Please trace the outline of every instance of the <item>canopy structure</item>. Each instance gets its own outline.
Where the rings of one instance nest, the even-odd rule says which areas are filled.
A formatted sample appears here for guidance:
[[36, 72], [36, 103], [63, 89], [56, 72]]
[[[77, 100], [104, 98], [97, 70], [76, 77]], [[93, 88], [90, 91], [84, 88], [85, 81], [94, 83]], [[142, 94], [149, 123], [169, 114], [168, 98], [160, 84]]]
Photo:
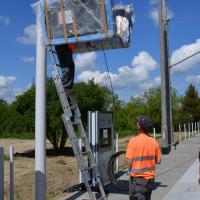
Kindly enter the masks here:
[[102, 45], [104, 49], [126, 48], [130, 46], [130, 40], [132, 31], [132, 27], [134, 22], [134, 16], [133, 9], [132, 5], [121, 5], [123, 4], [114, 5], [113, 0], [86, 0], [88, 1], [80, 0], [39, 0], [41, 11], [41, 22], [45, 40], [46, 45], [58, 45], [67, 43], [72, 44], [76, 47], [75, 49], [75, 53], [92, 51], [97, 50], [102, 50]]

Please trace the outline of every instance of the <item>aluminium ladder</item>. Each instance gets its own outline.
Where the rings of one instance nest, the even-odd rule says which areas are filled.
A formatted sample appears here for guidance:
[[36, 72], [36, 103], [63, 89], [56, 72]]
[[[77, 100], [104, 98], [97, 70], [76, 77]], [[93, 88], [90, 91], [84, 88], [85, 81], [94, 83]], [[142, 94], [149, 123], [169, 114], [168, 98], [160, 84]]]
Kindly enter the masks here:
[[[96, 181], [95, 183], [99, 188], [99, 189], [101, 196], [97, 199], [102, 200], [107, 200], [107, 199], [102, 183], [100, 179], [100, 175], [91, 148], [86, 134], [81, 120], [81, 116], [74, 92], [71, 88], [71, 90], [65, 90], [62, 83], [58, 69], [60, 65], [56, 64], [56, 60], [55, 57], [56, 51], [53, 51], [51, 45], [49, 48], [50, 55], [53, 63], [53, 74], [52, 74], [55, 85], [61, 102], [62, 107], [64, 112], [62, 116], [66, 131], [67, 131], [69, 139], [70, 139], [73, 150], [78, 164], [79, 169], [81, 172], [90, 200], [96, 200], [95, 194], [92, 191], [91, 187], [93, 186], [92, 181], [89, 180], [89, 170], [92, 169], [96, 177], [95, 176]], [[82, 142], [83, 143], [85, 148], [85, 152], [82, 152], [82, 148], [79, 145], [77, 137], [74, 128], [75, 125], [78, 126], [78, 130], [79, 130]], [[89, 168], [84, 158], [85, 154], [88, 158], [90, 164]]]

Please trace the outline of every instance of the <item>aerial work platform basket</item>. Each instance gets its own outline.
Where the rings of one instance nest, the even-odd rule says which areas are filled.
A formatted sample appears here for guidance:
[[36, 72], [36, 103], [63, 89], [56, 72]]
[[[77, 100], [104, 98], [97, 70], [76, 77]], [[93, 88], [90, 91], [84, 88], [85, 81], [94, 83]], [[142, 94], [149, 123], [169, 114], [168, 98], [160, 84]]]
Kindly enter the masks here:
[[121, 5], [123, 4], [114, 5], [113, 0], [40, 0], [41, 15], [41, 19], [44, 36], [45, 41], [46, 45], [57, 45], [69, 43], [75, 45], [75, 53], [102, 50], [102, 45], [104, 49], [126, 48], [130, 46], [131, 37], [132, 29], [134, 21], [134, 13], [132, 5]]

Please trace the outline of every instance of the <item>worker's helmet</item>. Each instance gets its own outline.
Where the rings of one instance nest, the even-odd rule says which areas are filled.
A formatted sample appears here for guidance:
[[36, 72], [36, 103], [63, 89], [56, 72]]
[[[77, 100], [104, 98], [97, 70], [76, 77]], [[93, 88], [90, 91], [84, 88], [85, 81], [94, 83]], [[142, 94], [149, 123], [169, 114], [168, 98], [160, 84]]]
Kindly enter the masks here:
[[142, 115], [137, 117], [137, 121], [139, 124], [142, 130], [146, 133], [150, 132], [152, 128], [152, 124], [150, 119], [147, 117]]

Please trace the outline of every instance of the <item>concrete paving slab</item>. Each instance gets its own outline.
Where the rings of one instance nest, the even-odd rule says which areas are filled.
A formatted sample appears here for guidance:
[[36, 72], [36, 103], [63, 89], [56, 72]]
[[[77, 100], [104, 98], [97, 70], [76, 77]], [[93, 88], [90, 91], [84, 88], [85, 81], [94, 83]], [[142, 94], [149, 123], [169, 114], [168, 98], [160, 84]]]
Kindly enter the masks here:
[[164, 198], [163, 200], [179, 200], [177, 199], [186, 200], [199, 200], [200, 198], [200, 186], [198, 183], [198, 174], [199, 164], [199, 160], [197, 159], [187, 171], [181, 178], [174, 186]]
[[[162, 156], [162, 161], [160, 165], [157, 165], [157, 171], [156, 169], [157, 175], [155, 181], [155, 187], [152, 194], [152, 199], [155, 200], [160, 200], [164, 199], [165, 195], [171, 190], [176, 183], [190, 167], [197, 158], [199, 149], [200, 147], [200, 137], [193, 137], [177, 145], [177, 149], [175, 151], [174, 148], [173, 148], [170, 154]], [[197, 170], [196, 179], [198, 176], [198, 172]]]

